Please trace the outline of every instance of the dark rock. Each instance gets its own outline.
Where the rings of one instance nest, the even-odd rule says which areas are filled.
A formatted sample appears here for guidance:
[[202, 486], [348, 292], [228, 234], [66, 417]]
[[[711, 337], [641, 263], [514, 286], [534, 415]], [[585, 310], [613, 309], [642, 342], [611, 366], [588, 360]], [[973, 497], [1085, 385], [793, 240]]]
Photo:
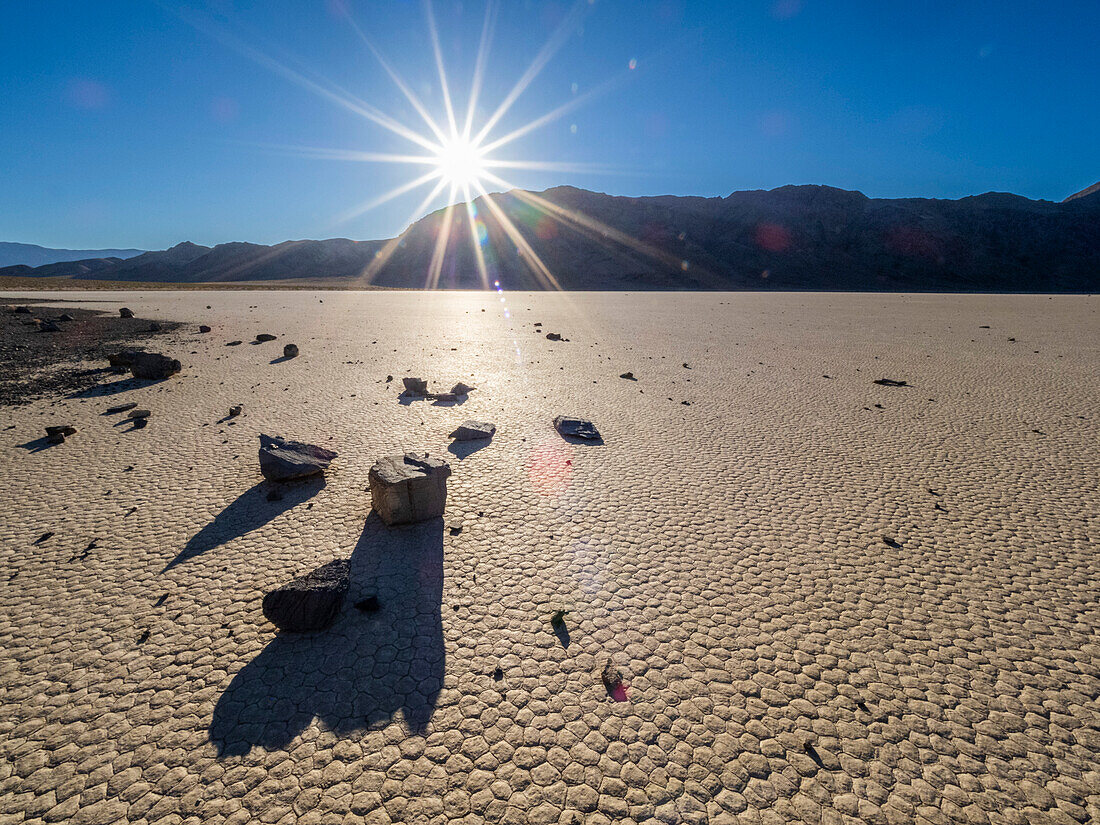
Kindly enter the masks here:
[[882, 536], [883, 543], [895, 549], [899, 549], [903, 546], [901, 544], [891, 537], [887, 536]]
[[134, 376], [138, 378], [156, 380], [164, 379], [181, 371], [182, 367], [180, 361], [168, 357], [162, 354], [156, 353], [134, 352], [130, 360], [130, 368]]
[[552, 341], [563, 341], [561, 334], [552, 332], [545, 335], [546, 339]]
[[211, 332], [211, 327], [207, 325], [199, 325], [199, 333], [207, 333]]
[[325, 629], [332, 624], [340, 610], [350, 585], [350, 563], [345, 560], [336, 560], [320, 567], [305, 576], [296, 579], [265, 595], [262, 604], [263, 615], [281, 630], [291, 632], [305, 632]]
[[256, 335], [255, 340], [257, 342], [265, 342], [275, 340], [278, 337], [272, 334], [264, 333]]
[[69, 322], [75, 320], [73, 316], [67, 313], [62, 313], [57, 319], [58, 321], [65, 322]]
[[897, 380], [886, 378], [874, 380], [874, 384], [885, 386], [900, 387], [910, 386], [903, 380]]
[[106, 410], [106, 414], [117, 414], [131, 410], [137, 407], [136, 401], [127, 403], [111, 407]]
[[244, 343], [240, 340], [235, 340], [226, 343], [226, 346], [238, 346]]
[[243, 405], [236, 405], [231, 407], [230, 407], [228, 415], [230, 418], [239, 416], [243, 411]]
[[355, 607], [362, 612], [372, 613], [380, 610], [380, 604], [377, 596], [372, 595], [355, 603]]
[[148, 418], [140, 418], [132, 419], [132, 424], [134, 429], [142, 429], [146, 427], [148, 423]]
[[130, 350], [125, 350], [117, 353], [108, 354], [108, 361], [112, 367], [122, 369], [129, 369], [133, 362], [136, 351]]
[[35, 545], [41, 544], [55, 535], [55, 532], [51, 531], [47, 531], [39, 536], [34, 542]]
[[628, 380], [636, 381], [636, 379], [632, 372], [625, 372], [618, 377]]
[[387, 375], [385, 381], [385, 383], [389, 383], [393, 381], [393, 376], [391, 375]]
[[52, 321], [44, 320], [38, 323], [39, 332], [60, 332], [61, 328], [58, 324]]
[[21, 314], [31, 314], [31, 310], [29, 306], [16, 306], [13, 310], [14, 313]]
[[463, 395], [467, 395], [476, 389], [476, 387], [470, 386], [462, 382], [459, 382], [454, 385], [450, 391], [451, 394], [458, 396]]
[[501, 667], [498, 666], [493, 673], [493, 677], [494, 681], [501, 681], [504, 677], [504, 673]]
[[151, 411], [146, 409], [133, 409], [128, 416], [129, 419], [140, 419], [147, 418], [151, 415]]
[[134, 312], [128, 308], [124, 307], [119, 310], [120, 317], [125, 318], [134, 318]]
[[261, 471], [265, 478], [274, 481], [283, 481], [307, 477], [323, 472], [337, 456], [335, 452], [313, 445], [260, 434], [259, 462]]
[[461, 441], [465, 441], [492, 438], [495, 433], [496, 429], [495, 425], [491, 423], [472, 420], [465, 421], [448, 436], [451, 438]]
[[73, 435], [78, 431], [70, 425], [46, 426], [46, 437], [49, 442], [55, 444], [64, 443], [67, 436]]
[[284, 358], [293, 358], [299, 356], [299, 349], [297, 345], [293, 344], [285, 344], [283, 351]]
[[550, 625], [556, 630], [565, 627], [565, 617], [569, 611], [559, 609], [553, 613], [550, 619]]
[[557, 416], [554, 420], [554, 427], [561, 435], [591, 440], [600, 440], [601, 436], [594, 424], [590, 421], [583, 419], [565, 416]]
[[445, 461], [431, 457], [427, 454], [408, 453], [381, 459], [372, 466], [368, 474], [374, 508], [385, 523], [391, 525], [422, 521], [443, 515], [445, 509], [447, 489], [446, 480], [451, 474], [450, 466]]
[[427, 381], [419, 378], [411, 377], [407, 377], [402, 379], [406, 395], [422, 396], [427, 394]]

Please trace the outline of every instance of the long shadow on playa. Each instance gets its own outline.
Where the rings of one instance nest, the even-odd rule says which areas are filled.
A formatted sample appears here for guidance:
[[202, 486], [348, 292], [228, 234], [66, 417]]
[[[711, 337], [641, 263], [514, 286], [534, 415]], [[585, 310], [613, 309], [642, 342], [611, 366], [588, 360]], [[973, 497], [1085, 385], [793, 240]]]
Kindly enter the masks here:
[[[277, 635], [259, 655], [238, 672], [216, 704], [207, 735], [222, 757], [246, 755], [255, 745], [269, 750], [284, 748], [316, 719], [338, 734], [385, 726], [399, 714], [410, 734], [423, 735], [432, 716], [443, 681], [445, 657], [441, 619], [443, 572], [443, 519], [405, 527], [387, 528], [373, 512], [351, 556], [351, 587], [343, 611], [330, 629], [313, 633]], [[361, 613], [352, 606], [367, 595], [377, 595], [381, 608], [375, 613]]]
[[[325, 487], [324, 476], [319, 476], [281, 485], [260, 482], [241, 495], [224, 509], [208, 524], [189, 540], [183, 550], [164, 568], [163, 572], [236, 538], [261, 527], [285, 511], [310, 498]], [[274, 501], [267, 501], [268, 492], [276, 489], [282, 498]]]
[[57, 445], [50, 441], [48, 437], [44, 436], [15, 446], [34, 453], [43, 451]]
[[69, 398], [89, 398], [111, 396], [135, 389], [152, 386], [168, 379], [151, 380], [132, 377], [127, 377], [105, 384], [98, 384], [92, 387], [72, 393]]
[[454, 455], [460, 460], [462, 460], [476, 452], [487, 447], [492, 443], [492, 439], [478, 439], [467, 441], [454, 441], [447, 448], [450, 453]]

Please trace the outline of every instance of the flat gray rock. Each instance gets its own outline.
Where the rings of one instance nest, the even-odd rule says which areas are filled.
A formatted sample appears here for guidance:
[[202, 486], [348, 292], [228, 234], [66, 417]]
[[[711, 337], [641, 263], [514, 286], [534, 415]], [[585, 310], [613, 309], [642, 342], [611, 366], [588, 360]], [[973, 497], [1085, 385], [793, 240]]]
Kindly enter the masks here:
[[496, 430], [496, 426], [491, 423], [472, 420], [466, 420], [448, 436], [454, 440], [464, 441], [486, 439], [492, 438]]
[[341, 609], [350, 585], [350, 563], [345, 560], [335, 560], [266, 594], [262, 603], [263, 615], [281, 630], [291, 632], [305, 632], [325, 629], [332, 624]]
[[442, 516], [445, 508], [447, 491], [446, 480], [452, 472], [447, 461], [431, 457], [426, 453], [407, 453], [381, 459], [373, 465], [369, 472], [369, 480], [374, 508], [385, 523], [391, 525], [416, 522]]
[[554, 428], [563, 436], [575, 437], [590, 440], [600, 440], [601, 436], [594, 424], [589, 420], [568, 416], [557, 416], [554, 420]]
[[284, 481], [308, 477], [323, 472], [337, 456], [336, 452], [317, 446], [260, 434], [259, 460], [261, 473], [270, 481]]

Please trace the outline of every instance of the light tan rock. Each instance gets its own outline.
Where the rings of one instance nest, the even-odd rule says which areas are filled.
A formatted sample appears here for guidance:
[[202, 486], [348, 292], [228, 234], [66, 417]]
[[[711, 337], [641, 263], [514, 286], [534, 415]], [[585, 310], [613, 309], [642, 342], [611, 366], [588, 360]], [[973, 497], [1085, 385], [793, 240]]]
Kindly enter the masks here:
[[451, 474], [450, 465], [441, 459], [433, 458], [426, 453], [407, 453], [403, 455], [385, 457], [375, 463], [368, 474], [374, 509], [386, 524], [391, 525], [417, 522], [441, 516], [445, 509], [447, 489], [446, 480]]

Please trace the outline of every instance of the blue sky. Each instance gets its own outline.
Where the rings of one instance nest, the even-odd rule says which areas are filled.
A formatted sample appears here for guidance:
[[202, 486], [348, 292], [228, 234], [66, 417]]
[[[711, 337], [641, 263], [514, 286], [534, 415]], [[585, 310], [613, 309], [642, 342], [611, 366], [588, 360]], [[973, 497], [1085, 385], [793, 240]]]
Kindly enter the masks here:
[[[958, 197], [993, 190], [1057, 200], [1100, 179], [1097, 157], [1100, 3], [937, 2], [907, 3], [770, 0], [763, 2], [509, 2], [499, 3], [476, 122], [490, 116], [546, 43], [560, 33], [560, 47], [492, 132], [501, 136], [573, 100], [577, 106], [495, 152], [494, 157], [557, 164], [556, 169], [498, 170], [510, 183], [535, 190], [563, 184], [624, 195], [674, 194], [714, 196], [793, 183], [822, 183], [880, 196]], [[40, 0], [3, 5], [0, 36], [0, 239], [54, 246], [162, 248], [185, 239], [207, 244], [238, 240], [268, 243], [303, 237], [382, 238], [399, 233], [431, 187], [409, 192], [349, 219], [349, 212], [420, 175], [430, 167], [317, 159], [281, 147], [313, 147], [379, 153], [423, 153], [420, 148], [289, 77], [287, 67], [327, 89], [334, 87], [430, 137], [426, 127], [348, 21], [354, 21], [441, 124], [447, 121], [423, 5], [419, 2], [216, 0], [204, 3]], [[433, 7], [455, 107], [464, 116], [486, 10], [484, 2], [438, 0]], [[445, 203], [445, 189], [420, 214]]]

